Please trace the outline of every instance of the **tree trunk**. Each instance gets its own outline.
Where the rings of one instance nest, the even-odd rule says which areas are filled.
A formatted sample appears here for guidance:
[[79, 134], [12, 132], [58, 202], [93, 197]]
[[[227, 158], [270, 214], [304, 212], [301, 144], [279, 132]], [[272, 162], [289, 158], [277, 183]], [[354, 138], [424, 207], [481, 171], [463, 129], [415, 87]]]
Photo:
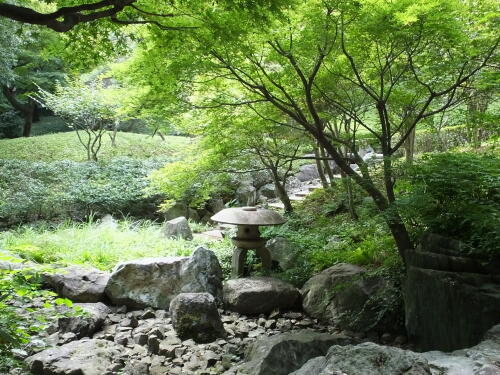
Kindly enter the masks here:
[[414, 158], [414, 154], [415, 142], [416, 135], [415, 126], [407, 138], [404, 143], [405, 154], [405, 158], [408, 163], [412, 163]]
[[16, 98], [15, 89], [7, 86], [2, 86], [2, 91], [4, 95], [9, 102], [14, 108], [22, 113], [24, 117], [23, 133], [23, 137], [28, 137], [30, 136], [35, 108], [35, 104], [32, 99], [28, 99], [28, 103], [22, 103]]
[[328, 188], [328, 182], [325, 176], [320, 158], [319, 146], [314, 149], [314, 150], [316, 166], [318, 171], [319, 177], [322, 184], [325, 189]]
[[[389, 201], [375, 185], [372, 180], [356, 173], [346, 162], [334, 147], [323, 134], [319, 133], [312, 134], [329, 155], [330, 154], [339, 167], [346, 175], [350, 177], [371, 196], [380, 212], [387, 212], [390, 206]], [[398, 251], [402, 259], [406, 264], [406, 253], [414, 248], [408, 232], [398, 212], [396, 207], [391, 207], [393, 211], [389, 214], [384, 216], [387, 224], [395, 240]], [[392, 175], [392, 169], [386, 172], [386, 178], [390, 179]], [[388, 192], [392, 192], [392, 185], [386, 186]]]
[[23, 133], [23, 137], [29, 137], [31, 132], [33, 120], [33, 111], [28, 111], [23, 113], [24, 115]]
[[286, 213], [291, 213], [293, 210], [290, 199], [283, 184], [282, 184], [278, 181], [276, 182], [275, 183], [276, 191], [279, 199], [280, 199], [284, 206], [284, 209]]

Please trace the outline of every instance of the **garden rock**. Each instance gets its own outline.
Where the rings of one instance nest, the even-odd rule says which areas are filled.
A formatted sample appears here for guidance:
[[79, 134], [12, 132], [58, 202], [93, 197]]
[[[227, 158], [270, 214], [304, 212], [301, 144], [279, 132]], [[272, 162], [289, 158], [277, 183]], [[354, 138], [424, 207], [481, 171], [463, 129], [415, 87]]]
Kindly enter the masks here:
[[185, 217], [189, 217], [189, 211], [188, 207], [185, 203], [179, 202], [177, 202], [164, 212], [164, 217], [166, 221], [171, 220], [180, 217], [184, 216]]
[[270, 199], [275, 198], [277, 197], [275, 185], [273, 184], [266, 184], [259, 189], [259, 195]]
[[174, 298], [170, 305], [170, 312], [173, 326], [179, 337], [183, 340], [192, 339], [196, 342], [203, 343], [211, 342], [217, 339], [225, 336], [224, 328], [218, 311], [216, 302], [213, 296], [208, 293], [181, 293]]
[[500, 259], [485, 261], [465, 256], [458, 241], [434, 234], [426, 234], [416, 250], [408, 253], [408, 268], [405, 286], [405, 294], [406, 325], [409, 336], [419, 350], [441, 350], [446, 352], [476, 345], [490, 327], [500, 323], [500, 276], [498, 272]]
[[[332, 346], [325, 357], [316, 358], [307, 362], [302, 368], [289, 375], [308, 375], [313, 374], [318, 375], [345, 374], [396, 375], [404, 374], [419, 375], [431, 375], [430, 367], [426, 360], [420, 354], [398, 348], [383, 346], [370, 342], [366, 342], [355, 346], [351, 345], [342, 346], [336, 345]], [[311, 368], [315, 370], [312, 374]]]
[[245, 206], [253, 206], [256, 204], [257, 198], [257, 193], [256, 188], [252, 185], [248, 183], [247, 183], [240, 185], [236, 191], [236, 198], [240, 204], [240, 205]]
[[317, 167], [315, 164], [306, 164], [308, 165], [304, 165], [300, 166], [298, 174], [297, 173], [295, 177], [302, 182], [313, 180], [320, 177], [319, 176], [319, 175]]
[[180, 238], [188, 240], [192, 240], [193, 238], [192, 232], [188, 222], [185, 217], [180, 217], [167, 221], [164, 225], [164, 233], [167, 238]]
[[296, 251], [293, 244], [287, 239], [282, 237], [277, 237], [269, 240], [266, 244], [266, 248], [270, 251], [272, 260], [278, 262], [279, 266], [284, 270], [292, 268], [294, 264], [296, 257]]
[[246, 362], [236, 368], [229, 371], [228, 374], [249, 375], [286, 375], [300, 368], [309, 359], [324, 355], [332, 345], [345, 345], [352, 343], [352, 339], [343, 335], [333, 335], [325, 333], [320, 333], [309, 330], [298, 330], [260, 339], [254, 342], [249, 348], [245, 356]]
[[198, 247], [191, 257], [175, 257], [145, 258], [121, 263], [116, 266], [110, 278], [106, 288], [106, 294], [115, 305], [124, 305], [134, 308], [139, 308], [148, 306], [160, 309], [168, 309], [172, 299], [180, 293], [192, 293], [207, 292], [213, 295], [219, 302], [222, 298], [222, 270], [215, 254], [206, 248]]
[[223, 296], [224, 294], [224, 303], [227, 309], [244, 314], [252, 314], [267, 313], [277, 309], [287, 310], [295, 306], [300, 297], [299, 291], [291, 285], [283, 281], [268, 277], [250, 277], [228, 280], [224, 285]]
[[500, 374], [500, 325], [496, 325], [489, 330], [485, 335], [482, 341], [476, 346], [469, 348], [455, 351], [451, 353], [445, 353], [437, 351], [426, 352], [422, 354], [427, 360], [431, 366], [433, 375], [437, 375], [442, 373], [451, 375], [455, 374], [480, 375], [496, 375]]
[[43, 274], [43, 283], [55, 291], [60, 296], [70, 299], [75, 302], [98, 302], [103, 300], [105, 288], [108, 282], [110, 275], [109, 273], [93, 268], [88, 268], [74, 266], [66, 268], [57, 269], [52, 272], [47, 272]]
[[74, 307], [80, 307], [83, 313], [75, 316], [64, 316], [58, 319], [58, 324], [60, 332], [70, 332], [75, 334], [77, 338], [90, 337], [103, 326], [104, 322], [110, 311], [108, 307], [102, 303], [87, 303], [75, 304]]
[[29, 366], [31, 373], [35, 375], [100, 375], [105, 374], [108, 368], [112, 365], [113, 359], [120, 355], [121, 349], [110, 341], [93, 339], [83, 339], [78, 341], [74, 341], [64, 345], [47, 349], [30, 357], [26, 360]]
[[389, 287], [387, 282], [381, 278], [374, 277], [364, 278], [365, 270], [358, 266], [345, 263], [340, 263], [325, 270], [309, 279], [301, 289], [303, 310], [312, 317], [337, 325], [345, 329], [350, 329], [356, 331], [364, 331], [372, 329], [379, 330], [394, 328], [394, 320], [387, 316], [379, 317], [378, 312], [386, 307], [371, 303], [369, 309], [365, 305], [371, 297]]

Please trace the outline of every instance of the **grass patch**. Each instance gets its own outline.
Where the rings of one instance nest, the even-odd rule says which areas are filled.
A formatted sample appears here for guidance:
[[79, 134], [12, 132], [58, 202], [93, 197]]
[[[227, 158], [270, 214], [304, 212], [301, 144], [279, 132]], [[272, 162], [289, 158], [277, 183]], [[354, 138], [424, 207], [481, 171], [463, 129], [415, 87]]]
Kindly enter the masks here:
[[90, 265], [103, 270], [110, 270], [119, 262], [136, 258], [166, 256], [188, 256], [199, 246], [203, 245], [213, 251], [217, 256], [227, 276], [230, 270], [231, 257], [233, 249], [230, 240], [218, 241], [212, 241], [204, 239], [196, 239], [189, 241], [178, 239], [168, 239], [163, 236], [160, 224], [152, 221], [141, 221], [123, 220], [111, 225], [102, 225], [91, 220], [85, 223], [66, 222], [53, 227], [48, 225], [26, 226], [13, 230], [0, 233], [0, 247], [10, 251], [26, 259], [41, 263], [83, 264]]
[[[62, 160], [81, 161], [86, 161], [86, 151], [79, 142], [76, 132], [70, 131], [25, 138], [7, 139], [0, 140], [0, 158], [33, 161], [42, 161], [49, 162]], [[155, 158], [162, 158], [174, 156], [183, 150], [190, 142], [190, 138], [179, 136], [166, 136], [164, 141], [157, 137], [141, 134], [118, 132], [116, 139], [116, 147], [112, 147], [110, 137], [104, 135], [102, 149], [99, 155], [100, 161], [108, 161], [114, 158], [124, 156], [137, 159]]]

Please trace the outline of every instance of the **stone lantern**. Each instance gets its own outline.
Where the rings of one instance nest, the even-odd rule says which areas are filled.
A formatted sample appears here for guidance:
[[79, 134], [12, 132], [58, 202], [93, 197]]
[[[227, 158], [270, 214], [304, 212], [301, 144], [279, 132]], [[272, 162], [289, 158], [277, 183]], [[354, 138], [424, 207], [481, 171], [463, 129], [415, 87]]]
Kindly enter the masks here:
[[274, 211], [250, 206], [251, 207], [229, 208], [225, 209], [212, 216], [212, 220], [217, 222], [237, 225], [237, 235], [231, 239], [236, 247], [232, 259], [232, 277], [236, 277], [243, 276], [246, 257], [248, 250], [255, 250], [257, 255], [261, 258], [263, 269], [271, 269], [271, 255], [269, 251], [265, 246], [266, 240], [260, 237], [259, 226], [276, 225], [282, 224], [286, 221], [281, 215]]

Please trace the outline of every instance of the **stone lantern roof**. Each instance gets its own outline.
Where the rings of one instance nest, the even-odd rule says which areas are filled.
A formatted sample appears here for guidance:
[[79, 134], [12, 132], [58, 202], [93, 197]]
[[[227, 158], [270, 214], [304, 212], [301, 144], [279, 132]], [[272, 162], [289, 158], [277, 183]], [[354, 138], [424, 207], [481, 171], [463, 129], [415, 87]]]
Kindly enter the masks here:
[[251, 206], [249, 207], [245, 207], [229, 208], [222, 210], [210, 218], [214, 221], [227, 224], [254, 226], [262, 226], [283, 224], [285, 220], [280, 214], [274, 211]]

